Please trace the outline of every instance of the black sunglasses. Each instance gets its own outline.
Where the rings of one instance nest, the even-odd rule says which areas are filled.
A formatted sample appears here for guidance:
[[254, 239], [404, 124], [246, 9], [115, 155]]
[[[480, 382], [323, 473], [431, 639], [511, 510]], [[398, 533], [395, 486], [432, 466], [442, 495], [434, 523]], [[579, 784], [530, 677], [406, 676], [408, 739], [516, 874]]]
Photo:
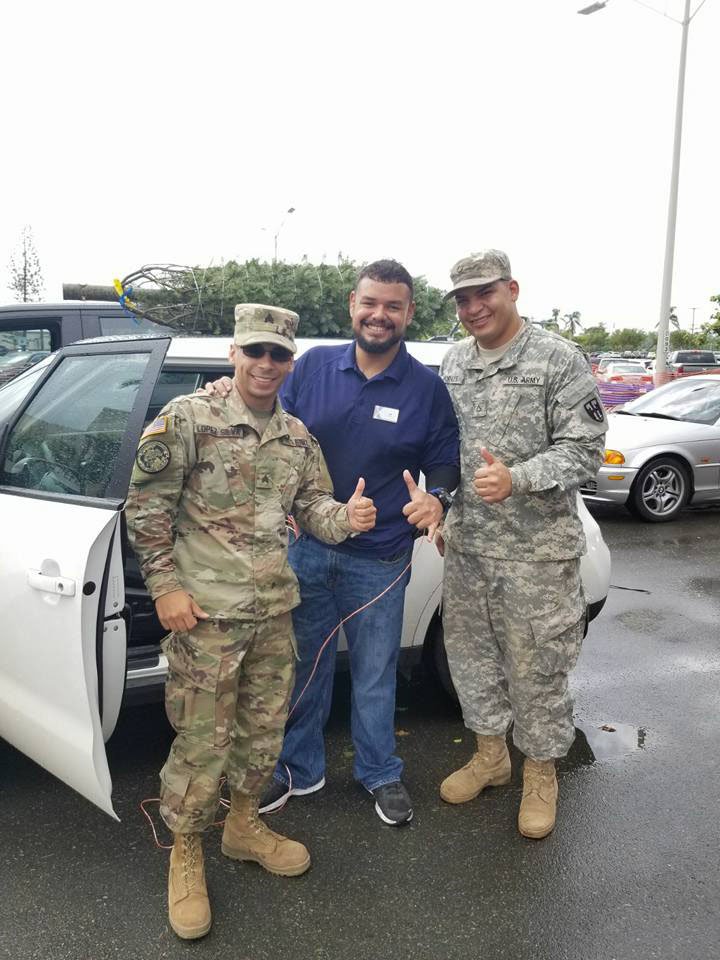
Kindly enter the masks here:
[[289, 361], [293, 358], [293, 353], [288, 349], [278, 346], [269, 347], [264, 344], [259, 343], [241, 346], [241, 350], [245, 356], [252, 359], [259, 359], [269, 354], [272, 361], [279, 363], [285, 363]]

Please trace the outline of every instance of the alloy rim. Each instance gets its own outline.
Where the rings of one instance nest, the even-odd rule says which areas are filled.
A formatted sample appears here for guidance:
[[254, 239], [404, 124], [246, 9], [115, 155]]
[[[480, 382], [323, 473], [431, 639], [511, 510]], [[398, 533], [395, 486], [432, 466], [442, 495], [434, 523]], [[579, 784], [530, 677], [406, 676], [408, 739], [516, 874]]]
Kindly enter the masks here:
[[643, 504], [649, 512], [656, 516], [666, 516], [678, 509], [683, 500], [685, 492], [685, 479], [679, 469], [667, 464], [657, 466], [651, 470], [644, 480], [641, 493]]

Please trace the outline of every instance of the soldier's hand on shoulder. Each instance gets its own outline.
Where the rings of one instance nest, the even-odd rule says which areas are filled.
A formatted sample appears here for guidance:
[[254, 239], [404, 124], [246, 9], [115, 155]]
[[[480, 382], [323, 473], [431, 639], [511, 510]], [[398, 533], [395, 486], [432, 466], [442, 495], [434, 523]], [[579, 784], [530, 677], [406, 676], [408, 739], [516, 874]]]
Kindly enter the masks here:
[[348, 519], [353, 530], [357, 532], [367, 532], [375, 526], [377, 511], [372, 499], [363, 496], [365, 485], [364, 478], [360, 477], [355, 490], [347, 505]]
[[473, 479], [473, 487], [476, 494], [487, 503], [498, 503], [508, 498], [512, 492], [512, 477], [508, 468], [502, 461], [496, 459], [486, 448], [481, 447], [481, 456], [485, 462], [483, 466], [475, 471]]
[[156, 611], [163, 628], [170, 631], [188, 631], [193, 629], [199, 620], [209, 619], [209, 615], [199, 606], [189, 594], [182, 590], [175, 590], [160, 597], [155, 601]]
[[196, 392], [210, 396], [215, 396], [221, 399], [226, 398], [232, 392], [233, 386], [233, 381], [229, 376], [224, 376], [214, 381], [209, 381]]

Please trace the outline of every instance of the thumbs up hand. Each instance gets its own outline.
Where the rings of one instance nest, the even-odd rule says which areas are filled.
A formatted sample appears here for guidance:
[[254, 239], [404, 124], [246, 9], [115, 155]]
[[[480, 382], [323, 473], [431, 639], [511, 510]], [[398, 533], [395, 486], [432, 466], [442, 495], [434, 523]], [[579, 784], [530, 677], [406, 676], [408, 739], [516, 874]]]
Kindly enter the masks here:
[[363, 496], [365, 485], [364, 478], [360, 477], [355, 490], [347, 505], [348, 519], [353, 530], [357, 532], [367, 532], [375, 526], [377, 511], [372, 499]]
[[407, 518], [409, 523], [420, 529], [427, 529], [428, 540], [432, 541], [443, 516], [443, 506], [438, 498], [420, 489], [407, 469], [402, 473], [411, 499], [403, 508], [403, 513]]
[[509, 470], [503, 462], [495, 458], [486, 448], [482, 446], [480, 454], [485, 464], [475, 471], [473, 478], [473, 487], [476, 494], [487, 503], [498, 503], [509, 497], [512, 492], [512, 477]]

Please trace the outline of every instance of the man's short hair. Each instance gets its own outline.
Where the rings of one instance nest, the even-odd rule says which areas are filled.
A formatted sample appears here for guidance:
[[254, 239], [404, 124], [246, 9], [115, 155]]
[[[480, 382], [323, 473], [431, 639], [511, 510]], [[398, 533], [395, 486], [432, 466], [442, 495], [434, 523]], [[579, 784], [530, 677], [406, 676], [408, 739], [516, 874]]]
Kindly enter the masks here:
[[403, 283], [409, 288], [411, 301], [413, 299], [414, 293], [413, 279], [407, 269], [397, 261], [390, 259], [381, 259], [366, 265], [361, 269], [357, 277], [355, 287], [357, 287], [363, 278], [368, 278], [377, 282], [386, 283]]

